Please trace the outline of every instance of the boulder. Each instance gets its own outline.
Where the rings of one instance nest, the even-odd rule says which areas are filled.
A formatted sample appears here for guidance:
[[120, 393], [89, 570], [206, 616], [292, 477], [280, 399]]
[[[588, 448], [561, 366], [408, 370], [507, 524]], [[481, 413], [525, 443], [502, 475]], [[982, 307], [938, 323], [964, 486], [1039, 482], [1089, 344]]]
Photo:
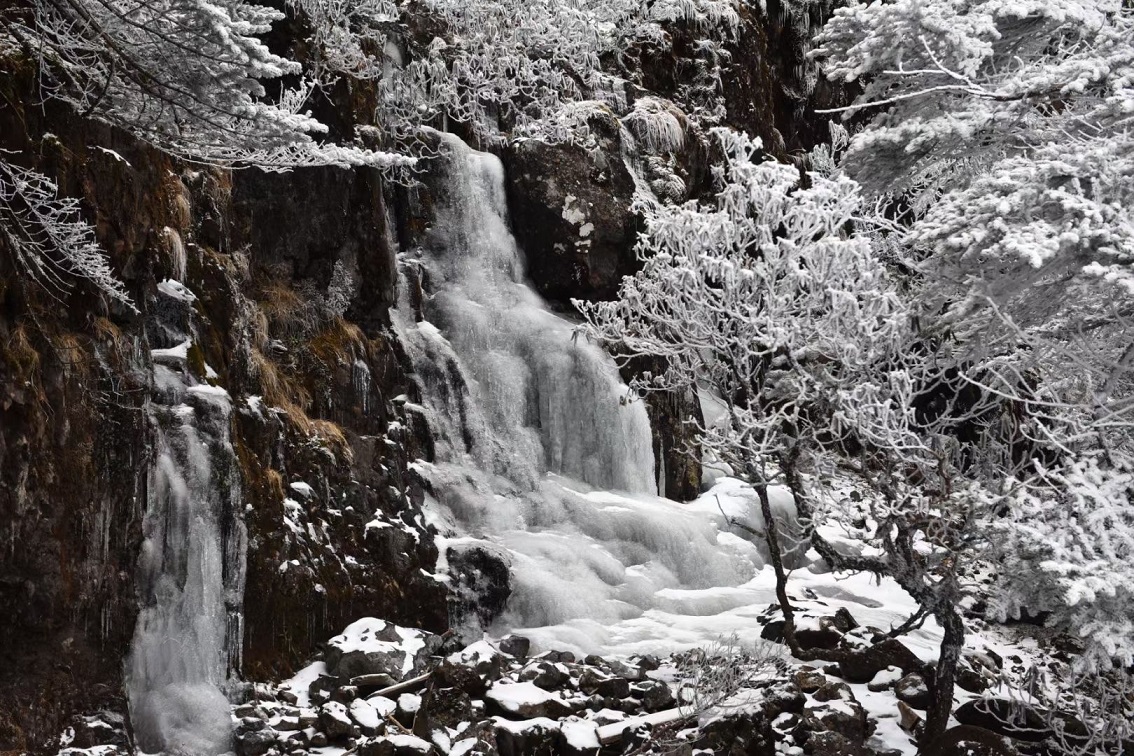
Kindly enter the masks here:
[[940, 740], [927, 746], [924, 756], [1018, 756], [1019, 752], [1008, 738], [986, 729], [970, 725], [959, 725], [946, 731]]
[[852, 683], [869, 683], [877, 673], [891, 666], [899, 668], [905, 673], [917, 672], [925, 666], [916, 655], [897, 639], [887, 638], [865, 649], [852, 650], [844, 659], [839, 661], [840, 676]]
[[894, 686], [895, 695], [901, 701], [913, 708], [924, 710], [928, 709], [931, 699], [930, 692], [925, 680], [920, 674], [912, 673], [901, 678]]
[[331, 740], [350, 738], [354, 733], [355, 725], [346, 706], [340, 702], [332, 701], [323, 705], [319, 711], [319, 717], [321, 728]]
[[344, 632], [329, 641], [325, 652], [325, 660], [328, 670], [342, 680], [364, 675], [385, 674], [397, 681], [420, 674], [426, 669], [431, 655], [441, 644], [439, 636], [421, 630], [400, 627], [376, 618], [363, 618], [349, 625]]
[[503, 681], [493, 684], [486, 694], [486, 699], [506, 716], [525, 719], [540, 718], [557, 719], [571, 714], [571, 708], [561, 696], [546, 691], [529, 682], [510, 682]]

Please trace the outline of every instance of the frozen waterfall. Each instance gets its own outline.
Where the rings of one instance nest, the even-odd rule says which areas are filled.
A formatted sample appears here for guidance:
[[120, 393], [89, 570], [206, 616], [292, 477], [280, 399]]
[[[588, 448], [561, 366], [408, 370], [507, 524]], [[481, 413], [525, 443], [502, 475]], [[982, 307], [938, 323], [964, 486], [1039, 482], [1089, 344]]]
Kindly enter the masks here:
[[[465, 549], [485, 549], [501, 555], [511, 566], [512, 594], [505, 614], [491, 632], [519, 629], [543, 646], [588, 652], [647, 650], [704, 642], [721, 624], [709, 615], [762, 606], [772, 594], [743, 588], [764, 563], [758, 547], [728, 529], [717, 498], [687, 506], [658, 497], [648, 419], [642, 402], [631, 399], [611, 358], [595, 346], [573, 338], [573, 324], [551, 312], [524, 282], [522, 256], [508, 227], [503, 168], [494, 156], [474, 151], [452, 135], [442, 135], [442, 169], [434, 225], [423, 250], [401, 256], [406, 276], [395, 324], [412, 357], [424, 407], [409, 407], [425, 414], [435, 440], [435, 461], [415, 464], [432, 485], [426, 509], [439, 529], [442, 560]], [[722, 494], [731, 516], [750, 523], [755, 499], [735, 491]], [[420, 281], [420, 306], [411, 300]], [[741, 625], [755, 624], [753, 617], [743, 617]], [[697, 617], [707, 618], [702, 632]]]
[[224, 692], [230, 671], [237, 670], [242, 639], [242, 606], [246, 539], [238, 508], [240, 490], [234, 454], [230, 442], [230, 401], [224, 389], [187, 384], [183, 376], [160, 364], [155, 367], [155, 400], [150, 406], [155, 435], [155, 456], [148, 477], [147, 509], [143, 526], [144, 537], [138, 569], [140, 610], [126, 672], [131, 717], [138, 745], [142, 751], [202, 756], [231, 750], [229, 703]]
[[[573, 324], [550, 312], [537, 294], [524, 283], [522, 255], [508, 227], [502, 163], [493, 155], [473, 151], [452, 135], [443, 135], [447, 175], [434, 229], [423, 261], [432, 294], [423, 308], [427, 323], [401, 329], [415, 356], [427, 402], [435, 414], [434, 429], [448, 444], [450, 461], [467, 455], [483, 468], [530, 488], [548, 471], [570, 477], [597, 488], [642, 492], [656, 491], [649, 423], [642, 403], [628, 401], [628, 391], [611, 359], [595, 346], [573, 338]], [[463, 400], [453, 372], [457, 363], [472, 402]]]

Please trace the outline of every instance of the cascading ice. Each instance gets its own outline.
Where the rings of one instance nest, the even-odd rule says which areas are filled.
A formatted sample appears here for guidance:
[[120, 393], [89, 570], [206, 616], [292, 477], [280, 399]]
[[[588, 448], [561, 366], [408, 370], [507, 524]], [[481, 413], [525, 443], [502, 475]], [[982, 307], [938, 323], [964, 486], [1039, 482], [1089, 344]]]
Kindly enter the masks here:
[[155, 455], [148, 478], [147, 509], [143, 525], [144, 538], [138, 568], [140, 610], [126, 671], [131, 718], [138, 746], [142, 751], [200, 756], [231, 751], [231, 729], [228, 699], [224, 693], [230, 672], [238, 668], [242, 635], [241, 616], [245, 563], [245, 534], [238, 508], [240, 490], [234, 453], [229, 440], [231, 408], [227, 393], [215, 387], [189, 385], [185, 378], [162, 364], [155, 366], [155, 399], [150, 406], [155, 438]]
[[[573, 338], [573, 324], [550, 312], [540, 297], [524, 283], [522, 256], [508, 227], [503, 168], [496, 156], [473, 151], [456, 137], [442, 134], [447, 179], [424, 261], [432, 293], [425, 306], [425, 318], [439, 329], [403, 324], [402, 333], [413, 351], [426, 398], [435, 415], [435, 431], [448, 440], [452, 456], [469, 455], [479, 466], [531, 489], [546, 471], [560, 474], [599, 488], [638, 492], [656, 492], [649, 422], [642, 402], [627, 402], [627, 390], [610, 358], [597, 347]], [[461, 396], [461, 380], [466, 381], [471, 403]]]
[[[688, 645], [714, 637], [716, 623], [692, 618], [762, 604], [751, 591], [741, 589], [763, 565], [758, 548], [727, 530], [716, 499], [685, 505], [658, 498], [649, 422], [642, 402], [631, 401], [611, 358], [594, 345], [573, 338], [573, 324], [549, 311], [540, 297], [524, 283], [521, 254], [508, 228], [503, 169], [496, 157], [473, 151], [451, 135], [442, 135], [441, 181], [435, 186], [435, 222], [420, 257], [403, 256], [408, 275], [394, 323], [413, 360], [425, 412], [435, 440], [435, 461], [415, 464], [432, 484], [426, 507], [443, 534], [437, 539], [444, 560], [448, 547], [502, 553], [511, 566], [511, 597], [495, 631], [519, 629], [541, 645], [591, 652], [652, 650], [674, 643]], [[411, 306], [412, 275], [422, 280], [420, 309]], [[744, 497], [733, 496], [735, 514], [750, 508]]]

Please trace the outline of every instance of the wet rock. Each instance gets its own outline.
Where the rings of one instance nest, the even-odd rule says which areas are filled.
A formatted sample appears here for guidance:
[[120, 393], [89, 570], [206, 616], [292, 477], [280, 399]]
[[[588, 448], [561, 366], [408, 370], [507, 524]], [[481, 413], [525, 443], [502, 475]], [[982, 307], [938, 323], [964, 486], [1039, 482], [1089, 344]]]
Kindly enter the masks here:
[[630, 696], [630, 682], [620, 676], [597, 681], [595, 692], [600, 695], [613, 698], [624, 699]]
[[561, 665], [544, 662], [539, 662], [524, 669], [519, 676], [520, 681], [531, 681], [537, 686], [545, 690], [555, 690], [560, 688], [569, 681], [570, 677], [565, 668]]
[[968, 692], [978, 694], [984, 693], [991, 685], [990, 681], [980, 672], [979, 668], [975, 668], [969, 664], [967, 659], [963, 659], [961, 663], [957, 668], [955, 680], [957, 686]]
[[338, 702], [332, 701], [323, 705], [319, 711], [319, 718], [322, 729], [327, 735], [332, 740], [349, 738], [353, 733], [355, 725], [346, 706]]
[[792, 678], [796, 685], [803, 693], [810, 694], [814, 693], [828, 683], [826, 675], [821, 672], [811, 669], [801, 669], [794, 673]]
[[382, 713], [370, 702], [364, 699], [356, 699], [349, 704], [349, 713], [351, 718], [357, 725], [362, 735], [371, 736], [381, 734], [385, 729], [385, 724]]
[[474, 667], [447, 659], [433, 670], [431, 678], [433, 685], [439, 688], [458, 690], [470, 696], [477, 697], [483, 695], [489, 682], [499, 677], [500, 668], [486, 665], [484, 674], [479, 673]]
[[528, 274], [537, 291], [544, 297], [565, 304], [572, 297], [587, 299], [609, 299], [614, 295], [623, 276], [634, 272], [638, 266], [633, 250], [639, 222], [631, 210], [635, 185], [621, 158], [622, 145], [619, 122], [612, 112], [600, 105], [587, 120], [597, 139], [593, 149], [571, 144], [551, 145], [533, 140], [515, 143], [504, 156], [507, 172], [507, 191], [515, 235], [526, 255]]
[[829, 650], [837, 647], [844, 634], [833, 626], [816, 629], [801, 629], [795, 631], [795, 638], [802, 649], [820, 649]]
[[804, 747], [804, 753], [810, 756], [866, 756], [867, 750], [861, 741], [838, 732], [830, 731], [814, 732], [809, 734]]
[[521, 722], [498, 721], [495, 730], [495, 740], [500, 756], [551, 756], [556, 753], [559, 729], [553, 721], [537, 719], [533, 721]]
[[447, 553], [450, 574], [455, 581], [453, 612], [453, 625], [458, 627], [471, 621], [484, 628], [502, 613], [512, 590], [509, 561], [504, 553], [479, 545], [455, 545], [449, 547]]
[[583, 671], [578, 680], [578, 685], [580, 690], [589, 695], [593, 695], [597, 693], [601, 683], [609, 679], [608, 675], [598, 671], [592, 667], [587, 667]]
[[235, 748], [238, 756], [262, 756], [268, 752], [277, 741], [278, 733], [272, 728], [265, 727], [251, 731], [239, 732], [234, 735]]
[[492, 685], [486, 695], [486, 699], [507, 716], [529, 719], [540, 717], [554, 719], [564, 717], [571, 713], [571, 708], [559, 695], [547, 692], [529, 682], [506, 682], [502, 681]]
[[529, 639], [518, 635], [508, 635], [499, 641], [498, 646], [502, 652], [518, 659], [525, 659], [528, 657], [531, 643]]
[[829, 693], [823, 700], [807, 704], [801, 716], [801, 728], [810, 733], [808, 743], [817, 733], [828, 732], [835, 733], [846, 738], [852, 743], [860, 744], [864, 742], [868, 734], [868, 725], [865, 713], [848, 688], [835, 686], [830, 686], [821, 690]]
[[784, 643], [784, 629], [787, 623], [782, 620], [776, 620], [766, 623], [761, 631], [761, 639], [776, 643]]
[[642, 705], [647, 712], [654, 712], [672, 708], [676, 702], [669, 685], [660, 681], [645, 681], [634, 686], [634, 691], [641, 699]]
[[888, 638], [865, 649], [855, 649], [844, 659], [839, 661], [839, 674], [851, 683], [866, 683], [871, 681], [877, 673], [891, 666], [898, 668], [907, 674], [921, 670], [924, 665], [918, 657], [897, 639]]

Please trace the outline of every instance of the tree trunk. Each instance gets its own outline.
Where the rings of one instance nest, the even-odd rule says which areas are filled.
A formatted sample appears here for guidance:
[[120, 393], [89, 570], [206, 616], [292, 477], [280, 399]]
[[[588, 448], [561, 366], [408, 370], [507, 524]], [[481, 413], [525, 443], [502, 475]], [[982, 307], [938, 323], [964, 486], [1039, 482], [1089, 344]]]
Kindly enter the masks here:
[[956, 672], [963, 646], [965, 634], [963, 622], [960, 616], [952, 605], [940, 607], [933, 615], [943, 627], [944, 634], [940, 647], [940, 657], [931, 680], [926, 680], [932, 697], [924, 730], [920, 740], [919, 753], [926, 753], [931, 746], [939, 740], [947, 728], [952, 711]]

